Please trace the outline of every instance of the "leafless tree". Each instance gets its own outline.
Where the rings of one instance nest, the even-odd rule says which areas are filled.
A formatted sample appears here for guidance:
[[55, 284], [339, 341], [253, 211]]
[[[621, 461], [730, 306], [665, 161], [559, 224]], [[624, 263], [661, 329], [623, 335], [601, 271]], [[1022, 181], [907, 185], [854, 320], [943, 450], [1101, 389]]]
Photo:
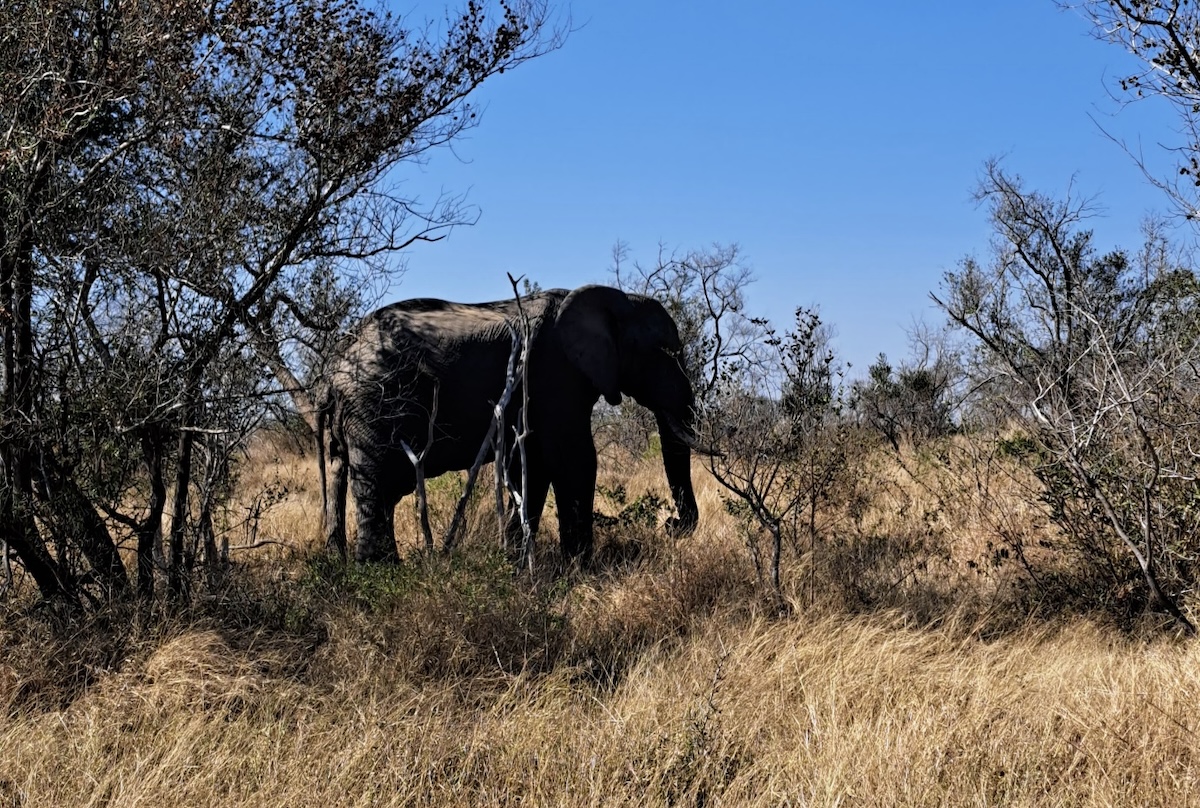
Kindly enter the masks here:
[[[521, 382], [519, 386], [521, 401], [513, 428], [512, 459], [505, 456], [503, 440], [497, 443], [497, 472], [515, 503], [514, 519], [521, 532], [520, 560], [532, 572], [535, 553], [535, 540], [528, 507], [528, 459], [526, 446], [529, 430], [527, 414], [529, 402], [528, 385]], [[521, 303], [521, 296], [516, 279], [509, 275], [517, 305], [518, 322], [510, 326], [513, 331], [514, 346], [519, 343], [522, 350], [509, 377], [519, 380], [524, 379], [529, 364], [532, 347], [531, 322]], [[520, 481], [511, 480], [509, 472], [515, 460], [520, 470]], [[497, 406], [498, 417], [504, 411]]]
[[[435, 378], [433, 386], [432, 406], [430, 410], [426, 440], [419, 453], [406, 442], [401, 439], [401, 446], [407, 457], [414, 467], [417, 508], [426, 551], [432, 553], [434, 546], [434, 542], [428, 514], [428, 502], [424, 464], [425, 458], [434, 441], [437, 418], [440, 386]], [[463, 501], [467, 498], [468, 492], [464, 492]]]
[[[519, 528], [522, 540], [519, 552], [523, 564], [532, 568], [535, 546], [527, 504], [528, 478], [525, 443], [529, 433], [526, 415], [528, 408], [527, 387], [524, 383], [532, 346], [531, 322], [521, 303], [522, 295], [517, 277], [509, 276], [517, 305], [518, 319], [508, 325], [512, 336], [512, 347], [506, 368], [505, 387], [493, 404], [493, 416], [483, 441], [468, 474], [464, 489], [443, 540], [444, 552], [453, 549], [465, 519], [465, 512], [479, 472], [489, 456], [493, 457], [495, 478], [495, 503], [501, 546], [507, 549], [511, 533]], [[506, 425], [506, 413], [513, 396], [519, 394], [521, 398], [514, 424]], [[519, 465], [521, 477], [519, 481], [511, 480], [510, 471], [514, 461]], [[534, 287], [526, 280], [524, 287], [526, 294], [532, 293]], [[513, 434], [510, 446], [507, 431], [510, 427]], [[506, 494], [514, 506], [511, 510], [506, 503]]]

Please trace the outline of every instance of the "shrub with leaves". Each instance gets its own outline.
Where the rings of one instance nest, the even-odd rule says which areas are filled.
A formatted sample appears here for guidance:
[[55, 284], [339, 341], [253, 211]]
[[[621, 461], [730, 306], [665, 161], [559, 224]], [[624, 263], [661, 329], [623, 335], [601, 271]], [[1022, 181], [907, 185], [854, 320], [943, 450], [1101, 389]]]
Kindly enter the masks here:
[[[767, 567], [775, 596], [781, 596], [780, 566], [785, 536], [791, 536], [798, 551], [802, 534], [812, 549], [823, 531], [824, 506], [829, 503], [850, 469], [849, 426], [844, 415], [843, 367], [829, 346], [829, 333], [814, 310], [797, 309], [794, 329], [780, 336], [764, 324], [759, 356], [729, 364], [704, 403], [703, 435], [713, 453], [705, 458], [710, 471], [729, 494], [728, 511], [742, 519], [752, 559], [761, 576]], [[764, 536], [769, 546], [760, 547]]]
[[1032, 446], [1027, 455], [1042, 482], [1055, 519], [1093, 577], [1084, 585], [1102, 605], [1149, 603], [1166, 611], [1190, 634], [1194, 629], [1179, 607], [1179, 595], [1194, 584], [1200, 552], [1195, 491], [1200, 472], [1198, 408], [1200, 404], [1200, 283], [1172, 250], [1161, 229], [1150, 226], [1141, 252], [1098, 251], [1083, 224], [1092, 210], [1087, 200], [1058, 200], [1026, 189], [994, 163], [989, 163], [978, 197], [989, 205], [997, 238], [990, 263], [965, 259], [958, 270], [946, 274], [943, 297], [935, 298], [955, 324], [973, 339], [980, 404], [996, 411], [996, 420], [1016, 426]]

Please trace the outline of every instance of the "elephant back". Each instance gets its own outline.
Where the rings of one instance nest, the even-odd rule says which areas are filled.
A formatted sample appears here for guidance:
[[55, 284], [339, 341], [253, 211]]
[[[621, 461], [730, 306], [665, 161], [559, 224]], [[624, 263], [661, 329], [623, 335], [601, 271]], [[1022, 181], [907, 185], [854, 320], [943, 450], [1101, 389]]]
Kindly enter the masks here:
[[429, 298], [410, 299], [386, 306], [365, 317], [351, 333], [329, 373], [330, 384], [342, 400], [342, 416], [371, 441], [399, 445], [400, 440], [416, 445], [427, 441], [427, 419], [437, 403], [439, 432], [447, 436], [470, 434], [491, 416], [491, 407], [503, 393], [514, 328], [519, 328], [522, 313], [529, 319], [535, 341], [567, 292], [553, 290], [523, 298], [519, 309], [514, 299], [480, 304], [464, 304]]

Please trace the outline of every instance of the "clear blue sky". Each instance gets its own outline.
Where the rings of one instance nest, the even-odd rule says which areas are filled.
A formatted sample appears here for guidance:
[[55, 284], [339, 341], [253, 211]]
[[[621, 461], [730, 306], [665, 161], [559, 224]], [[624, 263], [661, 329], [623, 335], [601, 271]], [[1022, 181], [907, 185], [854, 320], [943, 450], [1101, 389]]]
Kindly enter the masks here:
[[[561, 49], [487, 82], [475, 100], [486, 105], [481, 124], [453, 148], [405, 175], [413, 193], [466, 192], [481, 214], [477, 224], [406, 252], [407, 272], [385, 299], [431, 295], [468, 302], [509, 296], [508, 272], [529, 277], [547, 288], [608, 280], [612, 246], [619, 238], [642, 263], [653, 262], [659, 242], [678, 250], [736, 241], [758, 279], [748, 290], [749, 309], [786, 329], [797, 306], [816, 305], [836, 330], [836, 347], [858, 377], [881, 350], [894, 361], [909, 354], [907, 332], [916, 320], [941, 323], [928, 295], [965, 254], [985, 257], [990, 233], [985, 212], [970, 199], [984, 160], [1003, 155], [1005, 167], [1042, 191], [1097, 195], [1107, 214], [1093, 222], [1100, 246], [1137, 246], [1139, 221], [1167, 204], [1131, 160], [1098, 126], [1141, 145], [1150, 159], [1166, 164], [1158, 144], [1172, 141], [1173, 119], [1161, 103], [1147, 101], [1120, 109], [1107, 90], [1133, 63], [1123, 50], [1092, 39], [1087, 21], [1047, 0], [960, 0], [730, 3], [689, 0], [575, 0], [568, 9], [576, 28]], [[427, 16], [441, 4], [421, 1], [418, 13]], [[410, 0], [392, 0], [397, 12], [414, 7]]]

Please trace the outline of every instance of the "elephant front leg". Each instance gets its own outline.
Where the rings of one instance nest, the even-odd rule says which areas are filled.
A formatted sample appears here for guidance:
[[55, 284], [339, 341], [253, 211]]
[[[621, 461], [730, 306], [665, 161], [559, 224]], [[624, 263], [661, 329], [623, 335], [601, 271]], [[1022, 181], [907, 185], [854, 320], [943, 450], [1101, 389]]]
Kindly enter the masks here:
[[347, 558], [346, 520], [347, 488], [347, 473], [346, 462], [336, 449], [328, 453], [328, 473], [323, 494], [325, 511], [323, 515], [325, 530], [326, 548], [328, 552], [335, 554], [343, 560]]
[[356, 482], [354, 486], [358, 532], [356, 547], [356, 560], [360, 562], [379, 562], [396, 563], [399, 559], [396, 547], [394, 528], [394, 514], [395, 502], [393, 498], [381, 496], [374, 486]]
[[[528, 520], [531, 540], [536, 537], [547, 497], [549, 486], [549, 481], [545, 474], [531, 473], [527, 482], [525, 515]], [[523, 556], [525, 552], [525, 538], [522, 522], [521, 508], [511, 499], [506, 530], [506, 541], [509, 548]], [[520, 481], [519, 472], [514, 475], [515, 481]]]
[[590, 563], [593, 549], [593, 512], [597, 470], [595, 451], [589, 432], [585, 448], [564, 454], [569, 460], [555, 477], [554, 482], [560, 537], [560, 544], [565, 561], [578, 560], [584, 567]]

